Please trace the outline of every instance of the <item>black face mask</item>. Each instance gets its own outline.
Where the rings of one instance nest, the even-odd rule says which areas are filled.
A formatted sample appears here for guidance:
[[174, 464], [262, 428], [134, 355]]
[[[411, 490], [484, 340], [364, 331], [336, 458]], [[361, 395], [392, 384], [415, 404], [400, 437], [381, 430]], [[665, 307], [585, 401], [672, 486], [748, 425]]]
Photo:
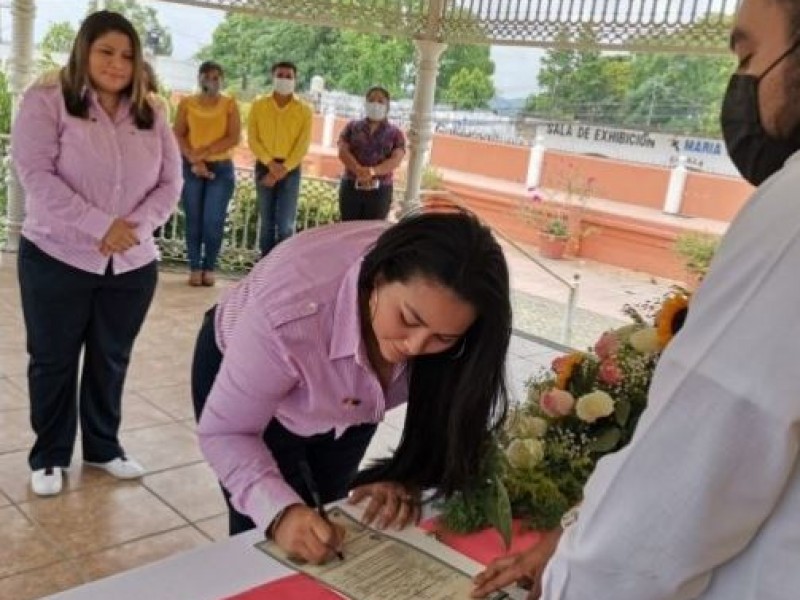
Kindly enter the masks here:
[[754, 186], [758, 186], [773, 174], [782, 168], [787, 159], [800, 149], [800, 136], [795, 135], [788, 139], [777, 139], [771, 136], [765, 131], [761, 122], [758, 98], [758, 87], [763, 78], [800, 45], [800, 41], [794, 44], [759, 76], [735, 74], [731, 77], [724, 99], [721, 112], [721, 122], [722, 132], [729, 155], [742, 176]]

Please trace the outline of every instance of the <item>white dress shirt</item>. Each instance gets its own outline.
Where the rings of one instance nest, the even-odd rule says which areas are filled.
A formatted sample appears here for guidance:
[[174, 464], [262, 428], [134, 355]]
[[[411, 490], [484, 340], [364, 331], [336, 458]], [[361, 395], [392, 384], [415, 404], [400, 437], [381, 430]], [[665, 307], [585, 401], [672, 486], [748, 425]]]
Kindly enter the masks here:
[[587, 484], [579, 518], [565, 533], [544, 575], [544, 600], [790, 600], [800, 599], [800, 390], [800, 152], [759, 189], [734, 222], [690, 308], [688, 322], [661, 358], [650, 390], [649, 405], [628, 448], [602, 460]]

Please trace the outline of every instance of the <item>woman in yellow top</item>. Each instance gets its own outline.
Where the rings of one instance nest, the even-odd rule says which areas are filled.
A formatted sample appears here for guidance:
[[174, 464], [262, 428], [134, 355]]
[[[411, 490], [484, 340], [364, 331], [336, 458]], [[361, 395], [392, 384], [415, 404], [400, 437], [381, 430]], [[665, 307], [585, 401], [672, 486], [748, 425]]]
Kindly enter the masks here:
[[174, 129], [183, 157], [183, 183], [182, 200], [186, 217], [187, 252], [191, 271], [189, 286], [214, 286], [214, 273], [221, 245], [228, 205], [234, 191], [235, 177], [232, 158], [233, 150], [240, 140], [241, 124], [237, 105], [234, 99], [221, 93], [224, 72], [220, 64], [206, 60], [199, 68], [199, 93], [182, 99], [178, 107]]

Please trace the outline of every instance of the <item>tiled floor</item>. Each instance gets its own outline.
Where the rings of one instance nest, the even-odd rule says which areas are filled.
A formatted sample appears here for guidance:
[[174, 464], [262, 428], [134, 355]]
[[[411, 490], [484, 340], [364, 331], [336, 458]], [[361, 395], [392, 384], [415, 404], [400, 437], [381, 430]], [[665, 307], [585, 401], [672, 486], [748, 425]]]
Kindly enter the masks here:
[[[0, 255], [0, 599], [26, 600], [40, 597], [205, 544], [227, 535], [227, 518], [215, 478], [202, 459], [196, 442], [188, 382], [191, 349], [202, 315], [228, 283], [211, 290], [186, 287], [184, 274], [163, 273], [155, 300], [135, 350], [123, 401], [122, 442], [128, 452], [145, 464], [150, 473], [140, 481], [120, 483], [104, 473], [82, 466], [79, 447], [69, 472], [65, 492], [55, 498], [37, 498], [29, 489], [26, 457], [32, 438], [28, 421], [24, 337], [13, 255]], [[523, 380], [554, 356], [553, 350], [515, 337], [509, 356], [509, 370], [513, 395], [521, 397]], [[396, 443], [403, 423], [402, 410], [389, 414], [370, 447], [366, 460], [384, 453]]]

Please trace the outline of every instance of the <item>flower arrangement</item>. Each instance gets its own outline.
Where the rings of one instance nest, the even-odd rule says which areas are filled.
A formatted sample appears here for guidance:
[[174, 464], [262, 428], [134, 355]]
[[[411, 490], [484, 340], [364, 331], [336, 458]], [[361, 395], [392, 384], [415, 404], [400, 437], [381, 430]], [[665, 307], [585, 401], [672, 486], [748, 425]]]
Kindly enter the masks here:
[[528, 399], [512, 411], [505, 427], [487, 453], [482, 470], [482, 482], [469, 491], [457, 494], [445, 501], [442, 512], [443, 524], [455, 532], [467, 532], [493, 525], [509, 542], [512, 517], [523, 518], [531, 528], [545, 530], [555, 528], [566, 511], [580, 502], [584, 485], [601, 457], [624, 447], [631, 440], [640, 416], [646, 406], [648, 389], [660, 354], [683, 324], [687, 313], [689, 296], [683, 289], [676, 288], [660, 302], [646, 304], [639, 310], [627, 305], [623, 310], [633, 320], [630, 325], [604, 333], [587, 352], [575, 352], [555, 359], [550, 370], [532, 377], [527, 383]]

